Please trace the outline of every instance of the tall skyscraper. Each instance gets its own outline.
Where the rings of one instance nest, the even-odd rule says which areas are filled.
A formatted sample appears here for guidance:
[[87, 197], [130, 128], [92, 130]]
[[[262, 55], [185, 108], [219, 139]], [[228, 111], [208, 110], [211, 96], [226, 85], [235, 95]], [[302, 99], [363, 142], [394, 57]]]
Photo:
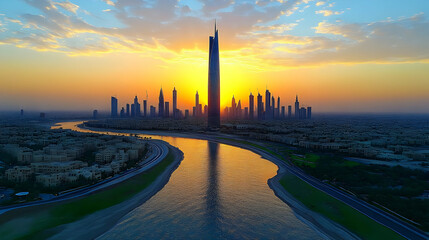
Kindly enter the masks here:
[[236, 118], [239, 118], [239, 120], [242, 116], [241, 99], [240, 101], [239, 99], [236, 111]]
[[135, 104], [133, 104], [135, 103], [131, 104], [131, 117], [135, 117], [136, 116], [135, 113]]
[[173, 93], [173, 118], [178, 118], [177, 113], [177, 92], [174, 86]]
[[199, 110], [198, 112], [199, 104], [199, 95], [197, 90], [195, 97], [195, 110], [196, 108], [195, 112], [195, 116], [199, 117], [200, 115]]
[[300, 109], [299, 106], [298, 96], [296, 95], [295, 110], [295, 118], [299, 118]]
[[220, 128], [220, 79], [219, 56], [218, 31], [216, 28], [216, 24], [215, 22], [214, 35], [209, 37], [209, 60], [208, 83], [208, 128]]
[[254, 115], [254, 95], [253, 97], [252, 93], [250, 93], [249, 98], [249, 119], [253, 119]]
[[167, 118], [170, 117], [169, 106], [169, 102], [165, 102], [165, 110], [164, 108], [165, 112], [164, 118], [165, 117]]
[[128, 104], [126, 104], [126, 116], [129, 117], [130, 117], [130, 105]]
[[271, 103], [270, 105], [271, 99], [271, 95], [268, 89], [267, 88], [265, 95], [265, 119], [270, 119], [271, 115]]
[[306, 119], [306, 114], [307, 116], [306, 112], [306, 108], [305, 107], [301, 107], [301, 109], [299, 111], [299, 119]]
[[271, 110], [271, 118], [274, 119], [275, 113], [275, 100], [274, 96], [272, 96], [272, 100], [271, 105], [272, 103]]
[[292, 116], [292, 106], [290, 105], [288, 105], [288, 118], [291, 118]]
[[230, 112], [232, 118], [235, 119], [237, 114], [237, 108], [235, 100], [234, 95], [233, 95], [231, 103], [231, 111], [232, 109], [231, 114]]
[[116, 97], [111, 97], [111, 117], [114, 118], [118, 116], [118, 101]]
[[143, 107], [144, 117], [147, 117], [147, 100], [143, 100]]
[[280, 118], [284, 119], [285, 117], [285, 106], [282, 106], [281, 109], [281, 114]]
[[164, 115], [164, 100], [162, 88], [161, 88], [159, 96], [158, 114], [159, 117], [163, 117]]
[[140, 102], [139, 104], [138, 99], [136, 95], [134, 99], [134, 104], [135, 116], [138, 117], [140, 116], [140, 111], [141, 113], [140, 106]]
[[263, 118], [264, 110], [263, 108], [262, 95], [261, 96], [258, 92], [257, 101], [257, 108], [258, 116], [258, 120], [262, 120]]
[[276, 117], [276, 118], [280, 118], [281, 117], [280, 112], [280, 97], [278, 96], [277, 102]]
[[312, 107], [307, 107], [307, 119], [311, 119], [312, 111]]

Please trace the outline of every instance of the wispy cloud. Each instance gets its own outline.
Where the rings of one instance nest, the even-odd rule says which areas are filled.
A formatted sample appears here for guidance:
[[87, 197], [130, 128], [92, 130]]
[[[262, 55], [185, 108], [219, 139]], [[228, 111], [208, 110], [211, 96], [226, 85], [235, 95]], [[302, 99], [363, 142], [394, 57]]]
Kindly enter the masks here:
[[[261, 0], [255, 3], [228, 0], [218, 1], [201, 1], [200, 13], [176, 0], [153, 1], [148, 5], [146, 1], [132, 0], [102, 1], [111, 6], [103, 12], [111, 12], [112, 17], [124, 26], [118, 27], [102, 27], [91, 24], [78, 16], [78, 12], [84, 13], [88, 11], [69, 1], [37, 0], [23, 0], [29, 5], [37, 9], [42, 14], [22, 13], [18, 20], [4, 15], [0, 43], [43, 51], [61, 52], [70, 55], [86, 55], [116, 52], [137, 52], [154, 58], [172, 61], [183, 58], [184, 53], [194, 52], [193, 56], [202, 57], [207, 45], [207, 34], [211, 32], [213, 19], [217, 17], [220, 28], [222, 53], [225, 57], [234, 57], [253, 65], [280, 68], [284, 67], [335, 63], [390, 62], [427, 61], [429, 57], [427, 45], [429, 41], [429, 23], [423, 13], [412, 17], [363, 23], [354, 23], [322, 21], [313, 27], [313, 33], [306, 36], [295, 36], [290, 32], [299, 28], [303, 19], [287, 22], [288, 16], [308, 7], [310, 0], [273, 1]], [[326, 10], [319, 10], [315, 12], [324, 16], [339, 15], [342, 11]], [[21, 24], [20, 30], [8, 28], [7, 22]], [[320, 6], [326, 4], [319, 1], [315, 5]], [[279, 19], [283, 19], [283, 23], [279, 23]]]

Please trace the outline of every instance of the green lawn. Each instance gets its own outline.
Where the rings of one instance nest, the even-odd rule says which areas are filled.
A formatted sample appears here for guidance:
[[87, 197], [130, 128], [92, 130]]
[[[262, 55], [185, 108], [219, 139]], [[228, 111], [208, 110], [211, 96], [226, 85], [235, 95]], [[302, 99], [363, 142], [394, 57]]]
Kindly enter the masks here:
[[305, 154], [305, 157], [301, 157], [296, 155], [292, 153], [293, 154], [289, 154], [289, 156], [295, 165], [302, 166], [308, 166], [313, 168], [317, 165], [315, 165], [320, 158], [320, 156], [315, 154]]
[[252, 146], [260, 149], [271, 154], [276, 156], [277, 157], [282, 160], [285, 160], [283, 156], [280, 155], [276, 152], [268, 148], [255, 143], [243, 140], [239, 140], [228, 138], [219, 137], [218, 139], [231, 141], [234, 142], [243, 144]]
[[294, 175], [288, 174], [283, 177], [280, 181], [281, 185], [292, 195], [310, 209], [315, 212], [317, 212], [342, 225], [363, 239], [372, 239], [376, 240], [381, 239], [388, 239], [392, 240], [399, 239], [405, 239], [385, 226], [379, 224], [351, 207], [340, 201], [316, 189], [303, 181]]
[[143, 190], [151, 184], [174, 160], [174, 154], [170, 151], [165, 159], [154, 167], [143, 173], [133, 177], [108, 189], [98, 192], [86, 197], [48, 206], [33, 207], [24, 211], [17, 211], [16, 215], [13, 211], [0, 216], [0, 235], [2, 239], [44, 239], [56, 233], [48, 230], [58, 226], [76, 221], [88, 215], [100, 210], [110, 207], [130, 198]]

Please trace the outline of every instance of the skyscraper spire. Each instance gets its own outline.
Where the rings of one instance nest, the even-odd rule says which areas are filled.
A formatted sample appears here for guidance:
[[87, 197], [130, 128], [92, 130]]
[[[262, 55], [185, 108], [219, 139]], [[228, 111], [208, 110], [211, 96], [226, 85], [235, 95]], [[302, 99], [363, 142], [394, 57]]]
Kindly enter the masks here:
[[219, 57], [219, 52], [218, 31], [216, 27], [216, 19], [215, 22], [215, 27], [214, 25], [215, 31], [214, 36], [209, 36], [209, 59], [208, 64], [209, 62], [208, 81], [208, 127], [212, 129], [215, 128], [215, 129], [220, 127], [220, 80]]

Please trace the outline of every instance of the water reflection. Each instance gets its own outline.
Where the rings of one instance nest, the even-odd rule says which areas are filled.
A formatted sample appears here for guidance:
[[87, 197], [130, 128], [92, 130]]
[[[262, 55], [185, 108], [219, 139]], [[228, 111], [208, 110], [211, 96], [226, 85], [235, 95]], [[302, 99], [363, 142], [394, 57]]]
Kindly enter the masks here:
[[207, 181], [206, 202], [206, 212], [207, 224], [215, 229], [212, 230], [219, 233], [221, 232], [220, 224], [222, 217], [221, 206], [220, 208], [221, 203], [219, 193], [218, 170], [217, 168], [219, 159], [218, 160], [219, 144], [214, 142], [208, 142], [208, 177]]
[[[184, 158], [178, 169], [174, 172], [166, 186], [149, 200], [123, 217], [118, 224], [99, 239], [313, 239], [321, 239], [318, 234], [298, 219], [287, 205], [275, 196], [266, 181], [276, 174], [277, 166], [250, 151], [228, 145], [193, 139], [154, 136], [151, 138], [160, 138], [179, 148], [184, 154]], [[63, 123], [61, 127], [81, 131], [74, 126], [78, 123]]]

